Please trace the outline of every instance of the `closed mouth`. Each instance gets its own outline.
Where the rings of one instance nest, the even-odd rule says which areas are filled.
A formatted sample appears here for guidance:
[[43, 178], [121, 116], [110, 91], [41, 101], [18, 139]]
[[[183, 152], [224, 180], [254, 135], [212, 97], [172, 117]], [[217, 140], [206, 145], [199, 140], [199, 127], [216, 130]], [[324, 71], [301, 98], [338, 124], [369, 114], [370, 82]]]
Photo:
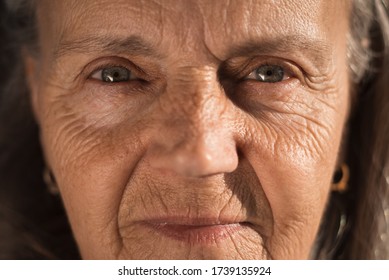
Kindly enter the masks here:
[[221, 241], [227, 238], [231, 238], [231, 236], [239, 232], [251, 229], [251, 224], [247, 222], [239, 222], [231, 220], [229, 221], [220, 221], [216, 219], [190, 219], [174, 218], [168, 217], [170, 218], [150, 220], [142, 222], [143, 225], [151, 229], [159, 234], [169, 238], [175, 240], [191, 244], [213, 244]]

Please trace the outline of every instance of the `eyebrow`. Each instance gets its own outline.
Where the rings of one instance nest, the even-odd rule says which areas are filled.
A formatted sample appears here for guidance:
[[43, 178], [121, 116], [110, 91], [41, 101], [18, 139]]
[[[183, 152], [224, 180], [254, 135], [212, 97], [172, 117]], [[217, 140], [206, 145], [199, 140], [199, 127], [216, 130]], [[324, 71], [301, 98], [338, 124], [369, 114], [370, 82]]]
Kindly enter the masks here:
[[323, 62], [328, 60], [333, 50], [333, 47], [323, 40], [300, 35], [289, 36], [281, 36], [277, 38], [253, 40], [248, 41], [233, 47], [232, 48], [229, 57], [245, 56], [259, 54], [285, 53], [292, 52], [294, 53], [299, 52], [313, 61], [318, 62]]
[[[294, 53], [299, 52], [317, 65], [325, 66], [328, 62], [333, 49], [328, 43], [320, 39], [310, 37], [299, 34], [295, 35], [280, 36], [275, 38], [265, 38], [251, 39], [228, 47], [226, 58], [245, 56], [265, 55], [285, 53]], [[83, 38], [66, 41], [66, 40], [60, 42], [54, 52], [55, 59], [71, 53], [89, 53], [105, 51], [112, 53], [120, 53], [131, 54], [135, 56], [149, 56], [161, 58], [161, 55], [152, 46], [146, 42], [139, 36], [133, 35], [128, 37], [120, 38], [107, 35], [97, 35]], [[218, 58], [219, 62], [225, 59]]]
[[123, 38], [119, 38], [108, 36], [92, 36], [79, 39], [64, 41], [60, 42], [54, 52], [54, 57], [57, 59], [65, 55], [72, 53], [90, 53], [97, 52], [106, 51], [114, 53], [130, 53], [134, 55], [157, 56], [157, 54], [149, 44], [148, 44], [138, 36], [135, 35]]

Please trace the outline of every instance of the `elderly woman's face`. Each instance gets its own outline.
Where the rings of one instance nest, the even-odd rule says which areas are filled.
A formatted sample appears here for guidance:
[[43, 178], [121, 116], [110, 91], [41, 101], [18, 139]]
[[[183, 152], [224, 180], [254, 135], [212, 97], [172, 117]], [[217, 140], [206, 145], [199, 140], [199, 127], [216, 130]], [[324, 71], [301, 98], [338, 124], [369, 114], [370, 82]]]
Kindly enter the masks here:
[[46, 1], [38, 3], [40, 54], [27, 60], [33, 106], [41, 131], [41, 138], [48, 165], [55, 175], [72, 228], [83, 258], [178, 259], [232, 259], [307, 258], [314, 241], [329, 193], [349, 104], [349, 87], [346, 48], [346, 35], [348, 31], [348, 8], [344, 1], [313, 0], [273, 1], [130, 1], [126, 0]]

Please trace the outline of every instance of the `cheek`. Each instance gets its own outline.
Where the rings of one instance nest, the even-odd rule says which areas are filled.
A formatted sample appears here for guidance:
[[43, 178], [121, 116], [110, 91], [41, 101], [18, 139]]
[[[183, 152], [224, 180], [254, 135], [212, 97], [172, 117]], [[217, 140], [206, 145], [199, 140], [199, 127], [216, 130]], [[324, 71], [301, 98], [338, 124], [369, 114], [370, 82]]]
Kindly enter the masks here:
[[[244, 126], [246, 130], [244, 152], [255, 170], [272, 210], [274, 222], [273, 234], [266, 244], [274, 258], [306, 258], [314, 241], [328, 195], [337, 158], [343, 129], [348, 109], [348, 87], [341, 88], [337, 87], [337, 89], [325, 92], [315, 92], [313, 96], [306, 92], [295, 92], [296, 98], [293, 102], [277, 107], [277, 110], [262, 111], [255, 119], [246, 119]], [[265, 105], [271, 106], [271, 102]]]
[[[53, 170], [57, 182], [76, 238], [84, 258], [91, 256], [95, 258], [113, 258], [119, 249], [120, 239], [117, 229], [117, 217], [122, 199], [122, 195], [143, 152], [142, 140], [146, 137], [147, 133], [143, 128], [147, 126], [142, 122], [119, 109], [118, 113], [114, 115], [90, 108], [101, 108], [101, 103], [84, 100], [77, 102], [71, 98], [59, 100], [45, 100], [47, 109], [42, 125], [42, 140], [45, 154], [48, 163]], [[48, 92], [59, 89], [48, 89]], [[95, 115], [91, 112], [101, 112]], [[114, 105], [108, 104], [109, 109]], [[96, 247], [96, 243], [102, 245]], [[89, 107], [84, 105], [89, 103]]]

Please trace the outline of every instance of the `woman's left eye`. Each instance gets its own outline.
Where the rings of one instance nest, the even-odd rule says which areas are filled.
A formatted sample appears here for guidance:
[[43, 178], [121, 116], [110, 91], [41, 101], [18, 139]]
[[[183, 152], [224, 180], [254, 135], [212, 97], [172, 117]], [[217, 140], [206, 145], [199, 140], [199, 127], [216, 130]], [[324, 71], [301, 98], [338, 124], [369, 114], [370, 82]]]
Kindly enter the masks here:
[[263, 65], [259, 67], [258, 67], [247, 76], [246, 79], [255, 80], [260, 81], [258, 82], [273, 83], [280, 82], [289, 78], [289, 76], [286, 72], [283, 67], [276, 65]]
[[118, 66], [111, 66], [113, 67], [108, 67], [95, 71], [91, 76], [91, 78], [102, 81], [108, 83], [126, 82], [130, 80], [134, 79], [131, 71], [124, 67]]

